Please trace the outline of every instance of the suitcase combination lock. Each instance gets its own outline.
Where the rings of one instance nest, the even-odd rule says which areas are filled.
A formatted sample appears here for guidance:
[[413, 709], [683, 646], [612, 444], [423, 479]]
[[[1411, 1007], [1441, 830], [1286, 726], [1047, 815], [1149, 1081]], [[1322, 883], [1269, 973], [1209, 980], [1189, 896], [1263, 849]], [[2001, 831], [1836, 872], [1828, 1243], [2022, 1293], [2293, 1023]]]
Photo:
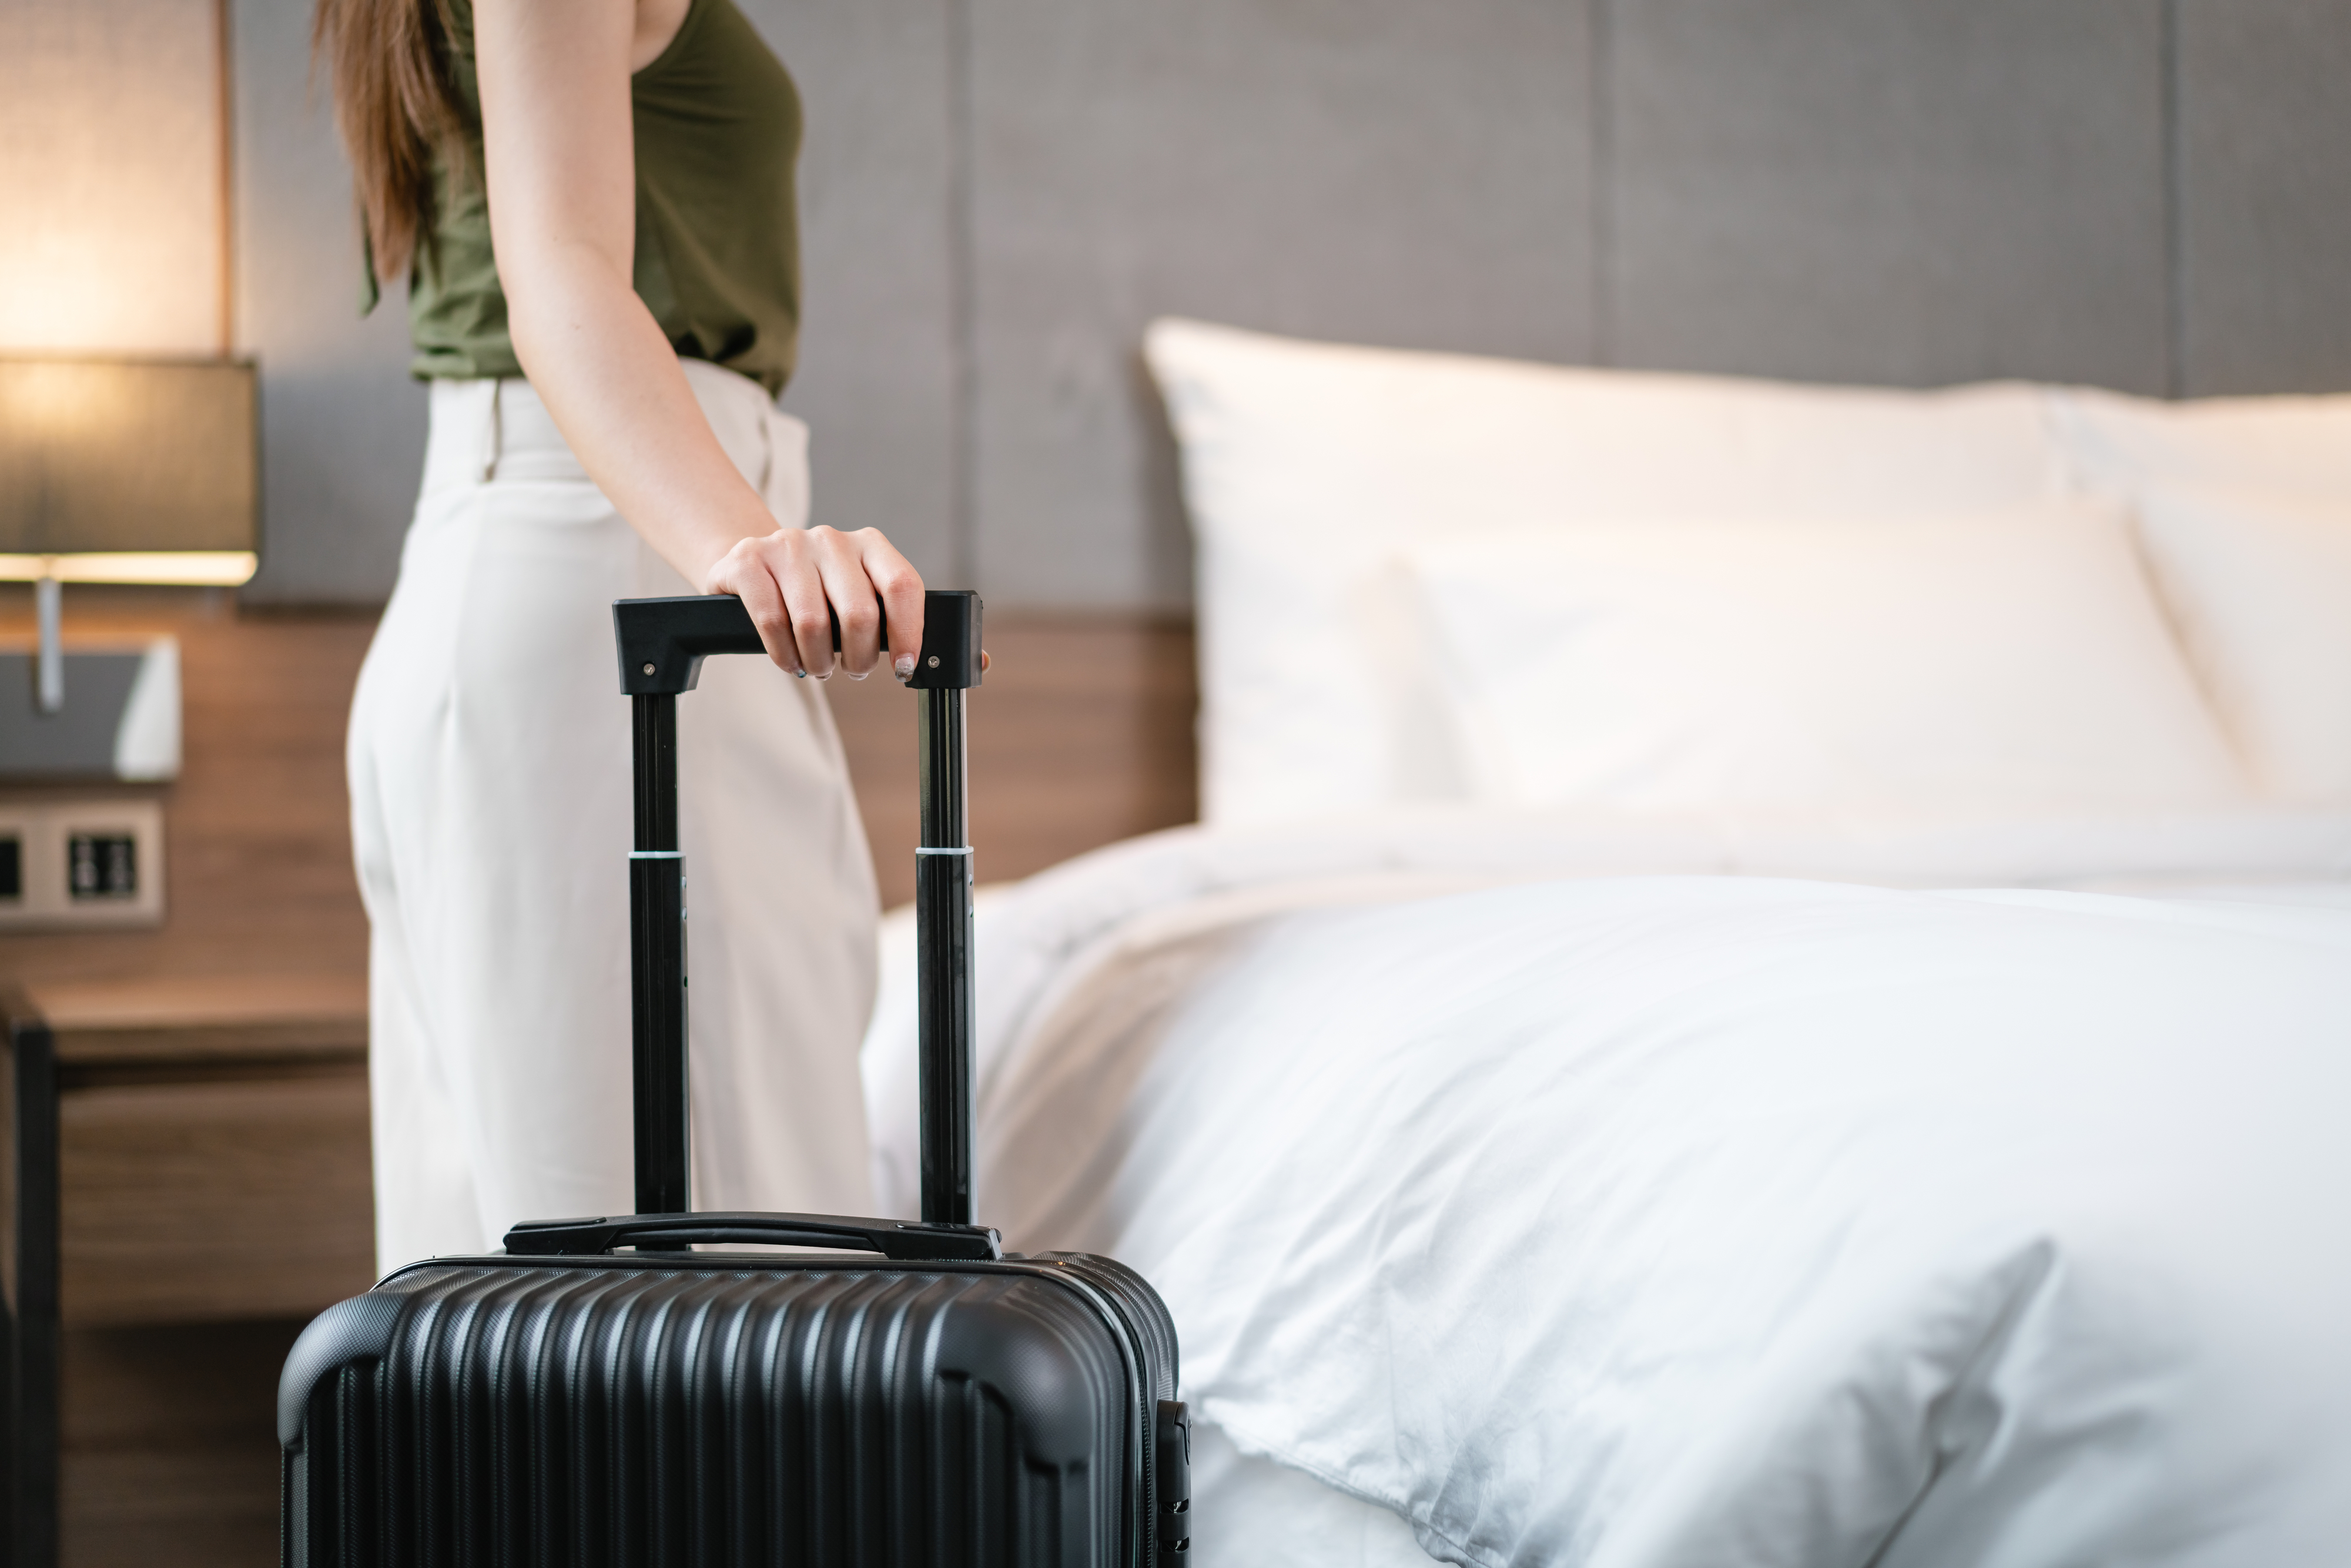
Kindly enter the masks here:
[[1190, 1538], [1189, 1424], [1187, 1406], [1183, 1402], [1162, 1400], [1156, 1406], [1157, 1558], [1161, 1568], [1180, 1568], [1189, 1563]]

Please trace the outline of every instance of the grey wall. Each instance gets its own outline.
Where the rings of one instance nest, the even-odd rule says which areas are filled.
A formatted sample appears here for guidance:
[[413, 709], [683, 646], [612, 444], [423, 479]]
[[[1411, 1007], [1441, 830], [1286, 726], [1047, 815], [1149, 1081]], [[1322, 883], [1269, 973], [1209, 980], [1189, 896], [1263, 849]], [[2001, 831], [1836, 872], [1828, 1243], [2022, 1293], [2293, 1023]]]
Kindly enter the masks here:
[[[811, 422], [820, 518], [888, 528], [934, 579], [975, 582], [998, 604], [1134, 609], [1181, 605], [1190, 583], [1168, 438], [1135, 351], [1145, 321], [1176, 311], [1303, 335], [1578, 361], [1904, 385], [2017, 375], [2179, 395], [2351, 387], [2351, 0], [741, 0], [801, 79], [810, 128], [803, 177], [808, 308], [803, 367], [785, 402]], [[344, 181], [321, 115], [303, 104], [308, 0], [236, 0], [244, 327], [266, 370], [270, 551], [257, 596], [364, 599], [385, 591], [422, 444], [422, 399], [402, 376], [397, 312], [358, 324]]]
[[231, 17], [235, 124], [233, 131], [236, 338], [261, 366], [263, 566], [245, 597], [256, 601], [377, 601], [389, 592], [420, 473], [425, 424], [425, 394], [406, 378], [406, 326], [396, 296], [363, 322], [358, 313], [363, 276], [349, 180], [322, 84], [314, 98], [308, 76], [309, 12], [308, 0], [235, 0]]
[[2176, 342], [2187, 390], [2212, 393], [2338, 390], [2351, 385], [2351, 6], [2341, 0], [2197, 0], [2182, 7], [2178, 50], [2176, 287], [2179, 312]]

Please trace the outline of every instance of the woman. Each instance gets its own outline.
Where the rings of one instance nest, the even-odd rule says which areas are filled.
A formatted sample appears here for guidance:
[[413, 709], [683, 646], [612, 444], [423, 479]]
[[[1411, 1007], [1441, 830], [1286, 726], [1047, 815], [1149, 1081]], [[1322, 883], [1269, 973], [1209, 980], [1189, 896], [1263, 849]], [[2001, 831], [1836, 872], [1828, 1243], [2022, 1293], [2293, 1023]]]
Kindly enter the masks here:
[[359, 681], [348, 744], [357, 861], [371, 927], [371, 1081], [380, 1263], [492, 1249], [513, 1220], [632, 1208], [626, 856], [631, 845], [628, 704], [618, 693], [608, 602], [624, 596], [725, 591], [748, 605], [773, 662], [713, 660], [679, 709], [682, 842], [689, 869], [695, 1207], [865, 1212], [869, 1202], [855, 1047], [872, 1001], [875, 894], [865, 842], [822, 694], [800, 676], [865, 675], [879, 659], [877, 598], [901, 650], [918, 645], [923, 583], [879, 532], [807, 528], [806, 431], [772, 403], [794, 362], [799, 298], [793, 176], [800, 115], [792, 81], [729, 0], [320, 0], [317, 45], [330, 68], [374, 278], [408, 277], [415, 371], [433, 389], [425, 479], [394, 592]]

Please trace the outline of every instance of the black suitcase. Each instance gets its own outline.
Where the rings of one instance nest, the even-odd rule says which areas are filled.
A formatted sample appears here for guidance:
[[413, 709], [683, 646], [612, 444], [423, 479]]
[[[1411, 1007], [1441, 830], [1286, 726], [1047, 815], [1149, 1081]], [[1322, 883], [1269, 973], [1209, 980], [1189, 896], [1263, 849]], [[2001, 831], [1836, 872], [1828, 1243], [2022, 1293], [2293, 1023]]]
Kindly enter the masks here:
[[[642, 1564], [1036, 1565], [1040, 1568], [1173, 1568], [1189, 1550], [1188, 1433], [1172, 1319], [1147, 1282], [1113, 1260], [1071, 1254], [1004, 1255], [995, 1231], [971, 1224], [970, 852], [965, 843], [963, 690], [978, 683], [980, 605], [973, 593], [931, 592], [914, 685], [921, 689], [922, 847], [918, 852], [923, 1222], [689, 1211], [686, 1171], [684, 869], [676, 841], [675, 704], [707, 654], [761, 652], [748, 612], [731, 597], [622, 601], [614, 605], [623, 688], [634, 700], [636, 846], [631, 863], [637, 1216], [519, 1224], [500, 1255], [417, 1262], [319, 1316], [292, 1348], [280, 1385], [286, 1568], [622, 1568]], [[862, 1249], [878, 1259], [691, 1249], [715, 1244]]]

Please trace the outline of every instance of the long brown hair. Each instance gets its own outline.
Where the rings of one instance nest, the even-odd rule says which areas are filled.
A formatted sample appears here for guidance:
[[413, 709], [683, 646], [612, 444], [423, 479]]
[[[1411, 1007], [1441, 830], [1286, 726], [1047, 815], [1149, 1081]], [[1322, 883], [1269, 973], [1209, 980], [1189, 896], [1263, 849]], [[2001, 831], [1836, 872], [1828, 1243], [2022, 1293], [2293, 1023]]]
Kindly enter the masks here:
[[462, 110], [450, 83], [445, 54], [451, 24], [446, 0], [318, 0], [313, 37], [313, 62], [328, 66], [339, 130], [352, 164], [359, 214], [377, 277], [389, 282], [406, 274], [422, 238], [432, 231], [435, 158], [459, 165], [465, 156]]

